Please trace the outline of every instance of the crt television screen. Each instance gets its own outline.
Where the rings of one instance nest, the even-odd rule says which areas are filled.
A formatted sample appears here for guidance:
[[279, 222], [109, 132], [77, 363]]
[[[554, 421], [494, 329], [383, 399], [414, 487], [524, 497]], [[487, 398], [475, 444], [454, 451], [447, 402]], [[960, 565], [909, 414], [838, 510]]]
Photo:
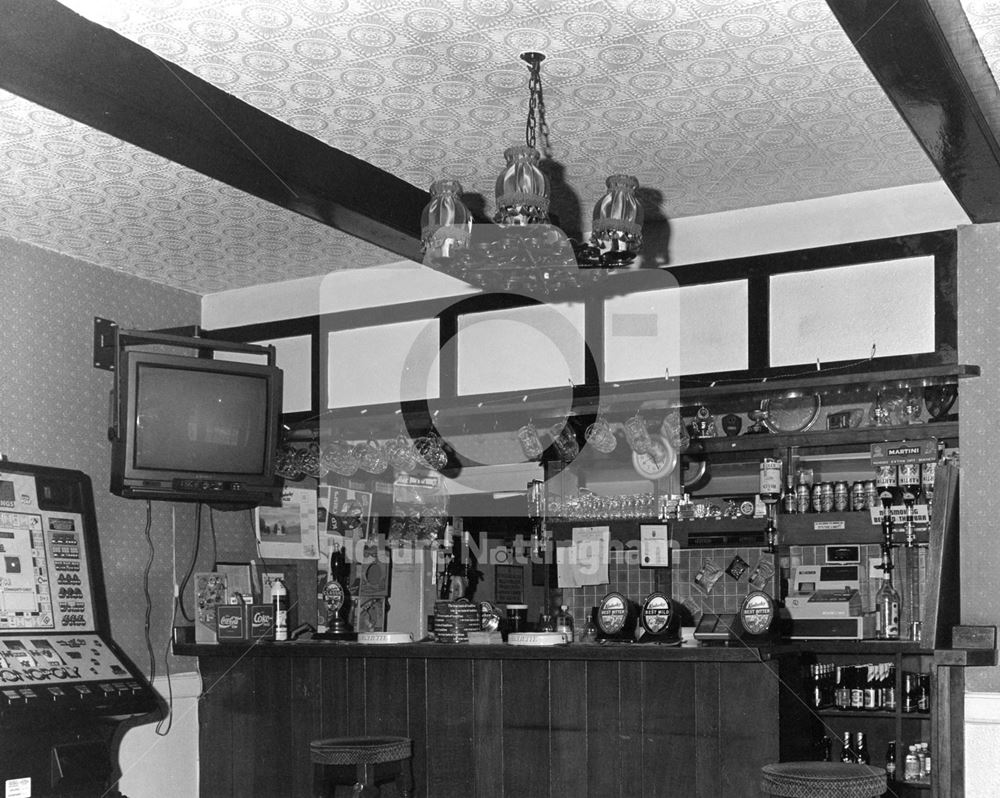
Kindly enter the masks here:
[[143, 363], [137, 369], [134, 467], [140, 469], [243, 474], [259, 474], [265, 467], [268, 417], [268, 386], [266, 378], [257, 375], [222, 373]]

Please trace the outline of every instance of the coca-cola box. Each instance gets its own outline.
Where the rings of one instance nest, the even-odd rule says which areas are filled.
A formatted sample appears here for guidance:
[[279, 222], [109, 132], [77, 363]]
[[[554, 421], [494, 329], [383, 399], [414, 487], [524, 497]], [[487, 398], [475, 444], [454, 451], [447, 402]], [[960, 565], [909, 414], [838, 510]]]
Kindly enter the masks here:
[[216, 606], [217, 624], [217, 641], [222, 642], [230, 642], [245, 641], [247, 637], [247, 622], [245, 611], [247, 605], [241, 602], [240, 604], [232, 604], [220, 605]]
[[274, 635], [274, 621], [275, 617], [273, 604], [253, 604], [247, 606], [249, 636], [250, 640], [272, 639]]

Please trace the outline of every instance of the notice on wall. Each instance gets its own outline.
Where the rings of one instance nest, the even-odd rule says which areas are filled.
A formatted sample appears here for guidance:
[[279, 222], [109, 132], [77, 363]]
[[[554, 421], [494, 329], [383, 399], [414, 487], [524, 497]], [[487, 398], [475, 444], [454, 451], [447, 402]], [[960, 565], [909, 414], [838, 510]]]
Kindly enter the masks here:
[[318, 559], [317, 490], [285, 487], [282, 492], [282, 501], [279, 507], [259, 507], [255, 511], [260, 554], [263, 559]]
[[494, 570], [495, 590], [495, 601], [499, 604], [516, 604], [523, 603], [523, 565], [496, 565]]
[[598, 526], [596, 527], [575, 527], [572, 531], [572, 541], [567, 545], [558, 545], [555, 550], [557, 566], [558, 587], [565, 588], [607, 584], [609, 580], [608, 569], [610, 538], [610, 526]]

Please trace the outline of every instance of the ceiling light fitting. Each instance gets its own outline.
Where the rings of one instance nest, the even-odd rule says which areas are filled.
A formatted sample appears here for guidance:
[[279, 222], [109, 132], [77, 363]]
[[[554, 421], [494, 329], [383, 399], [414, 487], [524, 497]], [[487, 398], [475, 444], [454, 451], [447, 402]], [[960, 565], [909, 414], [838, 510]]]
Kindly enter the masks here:
[[535, 145], [540, 137], [545, 150], [548, 137], [540, 70], [544, 54], [531, 52], [520, 54], [529, 67], [529, 101], [524, 146], [511, 146], [503, 152], [507, 164], [496, 181], [495, 225], [473, 223], [473, 216], [462, 200], [462, 185], [455, 179], [439, 179], [430, 186], [431, 199], [422, 212], [421, 235], [425, 265], [486, 290], [519, 290], [540, 297], [597, 284], [608, 274], [632, 264], [642, 244], [643, 208], [635, 194], [639, 182], [633, 176], [618, 174], [606, 178], [607, 191], [593, 207], [591, 238], [586, 243], [571, 240], [554, 224], [549, 212], [550, 180], [539, 166], [542, 157]]

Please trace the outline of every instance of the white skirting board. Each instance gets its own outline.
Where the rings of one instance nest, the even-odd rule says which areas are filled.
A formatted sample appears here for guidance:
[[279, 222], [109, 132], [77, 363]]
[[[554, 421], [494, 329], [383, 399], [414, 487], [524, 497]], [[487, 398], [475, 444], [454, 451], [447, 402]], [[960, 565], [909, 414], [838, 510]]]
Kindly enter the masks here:
[[[199, 791], [198, 714], [198, 700], [202, 691], [201, 676], [196, 672], [186, 672], [172, 675], [170, 681], [173, 693], [172, 721], [169, 732], [164, 736], [157, 735], [155, 723], [146, 724], [129, 730], [123, 738], [119, 754], [119, 760], [123, 774], [119, 786], [120, 791], [129, 798], [197, 798]], [[166, 699], [169, 695], [166, 677], [159, 677], [153, 684], [157, 692]]]
[[967, 692], [965, 698], [965, 730], [966, 798], [996, 798], [1000, 793], [1000, 788], [997, 784], [996, 765], [1000, 760], [1000, 693], [983, 693]]

